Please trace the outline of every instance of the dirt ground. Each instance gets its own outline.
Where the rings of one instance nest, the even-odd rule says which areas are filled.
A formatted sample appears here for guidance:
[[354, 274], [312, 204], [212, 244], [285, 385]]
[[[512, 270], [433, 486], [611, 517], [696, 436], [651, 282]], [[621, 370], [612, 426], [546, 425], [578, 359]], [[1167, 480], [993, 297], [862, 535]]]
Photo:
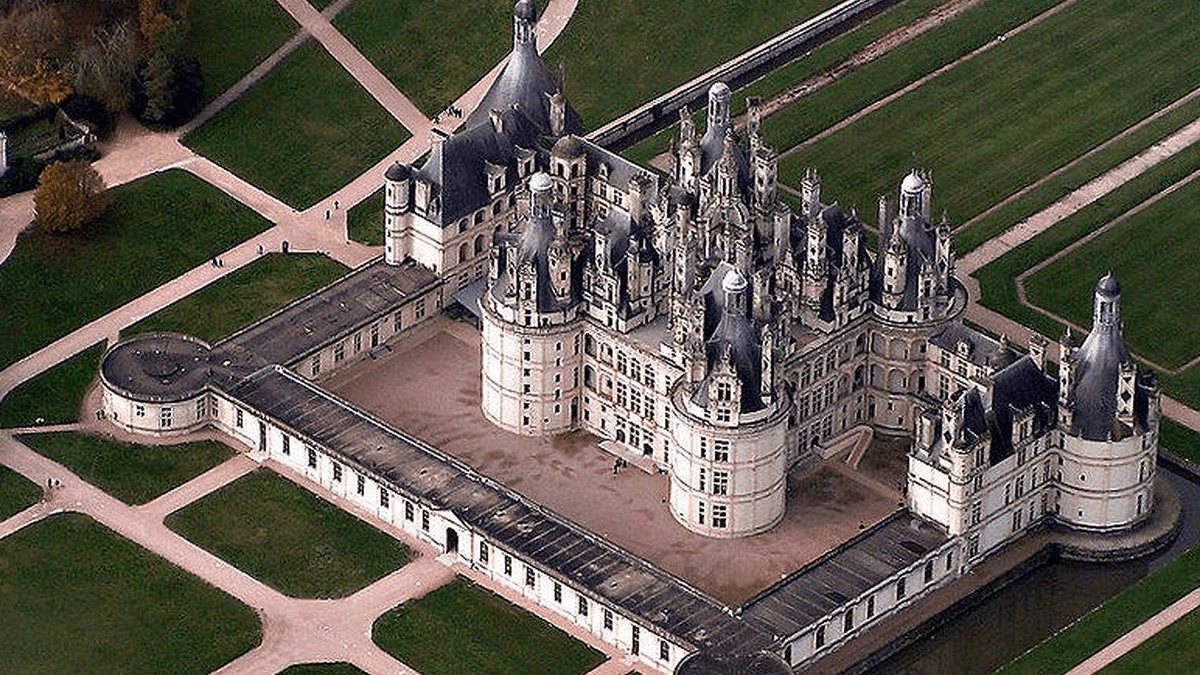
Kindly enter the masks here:
[[900, 447], [872, 446], [859, 464], [872, 470], [858, 474], [839, 455], [808, 472], [789, 475], [786, 516], [770, 533], [734, 540], [715, 540], [691, 533], [675, 522], [667, 507], [668, 478], [631, 468], [612, 474], [612, 457], [597, 446], [599, 438], [580, 431], [549, 439], [528, 438], [498, 430], [480, 412], [480, 339], [477, 329], [442, 315], [402, 338], [388, 356], [359, 364], [324, 381], [322, 385], [348, 400], [445, 451], [491, 477], [727, 603], [738, 604], [896, 509], [901, 495], [892, 488], [902, 476], [889, 474], [905, 464], [893, 458], [875, 458], [876, 453], [903, 451]]

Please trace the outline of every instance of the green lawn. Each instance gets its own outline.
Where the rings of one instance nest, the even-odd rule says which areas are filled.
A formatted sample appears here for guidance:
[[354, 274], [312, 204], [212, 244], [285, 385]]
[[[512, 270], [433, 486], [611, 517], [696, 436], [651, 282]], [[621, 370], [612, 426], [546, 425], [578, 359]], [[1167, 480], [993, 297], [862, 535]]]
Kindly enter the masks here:
[[354, 666], [347, 663], [322, 663], [320, 664], [305, 664], [292, 666], [279, 673], [279, 675], [365, 675], [362, 671]]
[[546, 53], [544, 60], [553, 70], [561, 59], [566, 65], [566, 94], [587, 129], [594, 129], [650, 99], [664, 93], [773, 36], [836, 4], [835, 0], [730, 0], [721, 3], [708, 0], [681, 0], [677, 2], [648, 2], [636, 0], [582, 0], [563, 32]]
[[167, 445], [142, 445], [118, 441], [105, 437], [73, 432], [54, 432], [19, 436], [21, 442], [46, 457], [62, 464], [83, 479], [128, 504], [146, 503], [229, 459], [234, 453], [228, 446], [215, 441], [201, 441]]
[[304, 209], [337, 190], [387, 155], [409, 137], [409, 133], [368, 94], [316, 41], [308, 41], [282, 62], [247, 93], [183, 139], [183, 143], [295, 208]]
[[1026, 280], [1027, 297], [1031, 303], [1059, 314], [1081, 326], [1091, 326], [1092, 296], [1096, 281], [1105, 271], [1112, 271], [1121, 285], [1121, 318], [1125, 325], [1124, 337], [1133, 351], [1167, 368], [1176, 368], [1200, 354], [1200, 323], [1194, 320], [1200, 310], [1200, 296], [1194, 291], [1200, 280], [1193, 256], [1200, 247], [1200, 214], [1194, 207], [1200, 196], [1200, 180], [1193, 180], [1170, 195], [1120, 223], [1063, 257], [1057, 259]]
[[0, 465], [0, 522], [34, 504], [42, 494], [39, 487], [19, 474], [5, 466]]
[[[996, 675], [1042, 675], [1063, 673], [1200, 585], [1200, 548], [1193, 548], [1181, 556], [1104, 603], [1101, 607], [1082, 618], [1068, 628], [1050, 638], [998, 671]], [[1188, 668], [1172, 669], [1144, 670], [1140, 673], [1177, 673], [1194, 672]]]
[[57, 236], [31, 231], [21, 235], [12, 254], [0, 268], [0, 356], [0, 367], [6, 366], [90, 321], [155, 288], [271, 226], [269, 222], [210, 185], [179, 169], [157, 173], [110, 190], [111, 207], [91, 231], [73, 235]]
[[61, 424], [77, 421], [84, 394], [97, 377], [99, 364], [106, 345], [102, 342], [91, 347], [16, 387], [0, 403], [0, 427], [34, 426], [39, 417], [47, 424]]
[[412, 557], [411, 551], [400, 542], [352, 516], [321, 498], [270, 471], [258, 470], [169, 516], [166, 521], [169, 527], [245, 572], [293, 597], [340, 597], [348, 595], [402, 566]]
[[323, 255], [270, 253], [123, 330], [124, 335], [161, 331], [178, 332], [214, 342], [282, 307], [293, 300], [314, 291], [343, 276], [349, 270], [346, 266]]
[[[1122, 0], [1094, 0], [1074, 5], [834, 134], [786, 158], [780, 165], [781, 181], [797, 185], [803, 168], [813, 165], [824, 174], [826, 191], [847, 206], [856, 204], [872, 212], [878, 194], [892, 193], [902, 176], [913, 165], [931, 168], [935, 182], [935, 212], [946, 210], [953, 222], [961, 222], [1076, 157], [1191, 90], [1200, 76], [1200, 51], [1189, 48], [1200, 36], [1200, 13], [1172, 0], [1152, 0], [1134, 5]], [[989, 11], [1013, 14], [1013, 2], [986, 3], [966, 16]], [[924, 37], [907, 46], [920, 48]]]
[[955, 232], [955, 250], [961, 255], [971, 250], [1024, 219], [1048, 207], [1059, 199], [1200, 117], [1200, 98], [1196, 98], [1152, 121], [1125, 137], [1118, 140], [1056, 176], [970, 225]]
[[384, 246], [384, 225], [383, 221], [384, 199], [384, 190], [381, 186], [377, 191], [350, 209], [348, 213], [348, 232], [351, 240], [371, 246]]
[[1195, 610], [1184, 616], [1100, 671], [1101, 675], [1137, 675], [1200, 672], [1200, 651], [1195, 648], [1197, 638], [1200, 634], [1200, 611]]
[[534, 615], [464, 578], [460, 577], [419, 599], [404, 603], [380, 617], [374, 624], [372, 637], [380, 647], [424, 675], [459, 675], [466, 673], [485, 675], [577, 675], [587, 672], [606, 659], [603, 654], [580, 642]]
[[1178, 456], [1188, 459], [1193, 462], [1200, 463], [1200, 434], [1164, 416], [1159, 434], [1159, 442], [1160, 448], [1164, 448]]
[[221, 591], [80, 514], [62, 514], [30, 526], [0, 540], [0, 625], [4, 625], [4, 640], [0, 652], [0, 671], [12, 675], [51, 673], [199, 675], [209, 673], [261, 643], [261, 625], [254, 611]]
[[191, 44], [200, 62], [204, 85], [204, 101], [211, 101], [243, 77], [300, 28], [286, 11], [274, 0], [206, 0], [188, 4]]
[[508, 0], [472, 0], [469, 4], [458, 0], [430, 0], [419, 3], [397, 2], [393, 0], [356, 0], [336, 16], [334, 25], [385, 75], [426, 114], [431, 116], [443, 110], [500, 61], [512, 48], [513, 1]]

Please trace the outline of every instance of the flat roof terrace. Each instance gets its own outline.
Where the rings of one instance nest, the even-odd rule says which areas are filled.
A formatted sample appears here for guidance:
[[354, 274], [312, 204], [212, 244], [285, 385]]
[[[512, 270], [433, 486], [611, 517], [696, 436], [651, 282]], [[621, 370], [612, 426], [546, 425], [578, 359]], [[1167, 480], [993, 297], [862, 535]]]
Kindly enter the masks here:
[[517, 436], [495, 428], [480, 411], [480, 336], [476, 329], [441, 315], [396, 341], [390, 355], [354, 366], [322, 382], [322, 386], [596, 534], [653, 563], [730, 606], [736, 606], [898, 510], [901, 495], [895, 487], [902, 481], [904, 463], [889, 455], [900, 452], [894, 444], [873, 444], [858, 463], [862, 471], [849, 467], [843, 453], [809, 471], [789, 475], [785, 520], [770, 532], [747, 538], [720, 541], [692, 533], [676, 523], [667, 507], [668, 478], [629, 468], [613, 474], [613, 457], [598, 447], [599, 438], [581, 431], [546, 439]]

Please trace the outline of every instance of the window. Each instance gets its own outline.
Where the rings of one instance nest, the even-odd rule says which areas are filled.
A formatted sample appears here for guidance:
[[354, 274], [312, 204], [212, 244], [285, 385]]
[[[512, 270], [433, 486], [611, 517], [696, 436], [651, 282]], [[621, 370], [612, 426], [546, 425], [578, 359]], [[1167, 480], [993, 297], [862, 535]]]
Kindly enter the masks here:
[[168, 428], [172, 426], [172, 409], [169, 407], [162, 407], [160, 413], [160, 427], [164, 428]]
[[362, 333], [358, 332], [353, 336], [353, 340], [354, 352], [357, 353], [362, 350]]
[[707, 469], [702, 467], [698, 469], [698, 490], [702, 492], [706, 491], [707, 487]]
[[414, 508], [413, 503], [406, 500], [404, 508], [405, 515], [404, 513], [405, 520], [410, 521], [410, 522], [414, 520]]
[[290, 437], [285, 434], [282, 438], [282, 453], [285, 455], [290, 455]]
[[556, 581], [553, 585], [553, 598], [556, 603], [562, 603], [562, 584]]
[[729, 450], [730, 444], [728, 440], [720, 439], [715, 439], [714, 444], [713, 461], [720, 462], [729, 462]]
[[426, 309], [425, 306], [425, 298], [423, 297], [417, 300], [414, 306], [414, 315], [416, 319], [420, 319], [424, 317]]
[[588, 603], [587, 598], [579, 595], [578, 602], [578, 614], [585, 617], [588, 616]]
[[365, 494], [365, 480], [363, 476], [356, 474], [356, 493], [361, 496]]
[[332, 464], [333, 482], [341, 482], [343, 472], [342, 467], [338, 462], [333, 462]]
[[714, 504], [712, 507], [712, 526], [715, 528], [725, 528], [727, 525], [727, 505], [721, 504]]
[[390, 499], [389, 494], [386, 489], [380, 487], [379, 494], [379, 503], [381, 507], [385, 508], [389, 508], [390, 504]]
[[312, 377], [318, 376], [320, 372], [320, 359], [319, 355], [312, 358], [310, 366], [310, 373]]
[[697, 507], [697, 523], [701, 525], [705, 523], [706, 506], [704, 502], [698, 502]]
[[699, 456], [702, 460], [707, 457], [707, 438], [702, 436], [699, 439]]
[[196, 401], [196, 415], [198, 419], [202, 419], [205, 415], [206, 408], [207, 408], [205, 399], [202, 397]]
[[[145, 417], [145, 406], [141, 404], [137, 404], [135, 407], [135, 415], [138, 417]], [[237, 426], [240, 427], [242, 426], [241, 417], [241, 412], [239, 409], [238, 414]]]
[[726, 423], [731, 421], [731, 412], [729, 408], [725, 407], [722, 407], [717, 410], [716, 415], [716, 421]]
[[512, 572], [512, 559], [511, 555], [505, 554], [503, 561], [503, 571], [506, 576], [511, 576]]
[[970, 522], [972, 526], [978, 525], [981, 519], [981, 503], [977, 503], [972, 504], [971, 511]]
[[640, 627], [635, 625], [631, 627], [631, 638], [630, 651], [632, 655], [639, 655], [640, 651]]
[[896, 600], [898, 601], [902, 599], [906, 596], [906, 578], [902, 577], [897, 581], [896, 588]]
[[479, 559], [480, 563], [486, 565], [489, 560], [489, 548], [487, 542], [480, 542], [479, 555]]
[[670, 661], [670, 646], [668, 642], [664, 640], [660, 639], [659, 644], [659, 659], [665, 661]]
[[309, 468], [317, 468], [317, 455], [315, 449], [308, 447], [307, 450], [307, 464]]
[[402, 329], [402, 316], [400, 311], [397, 311], [393, 316], [393, 333], [400, 333]]
[[843, 618], [843, 632], [848, 633], [853, 630], [854, 624], [853, 608], [847, 610]]
[[429, 519], [429, 515], [427, 511], [423, 510], [421, 516], [422, 514], [421, 523], [421, 529], [424, 531], [429, 531], [430, 527]]
[[826, 643], [826, 625], [823, 624], [818, 626], [816, 630], [814, 644], [815, 642], [815, 649], [820, 649], [824, 647]]
[[875, 613], [875, 597], [876, 596], [872, 595], [867, 598], [866, 609], [866, 618], [869, 619], [873, 617]]
[[717, 400], [722, 401], [729, 401], [732, 397], [732, 387], [730, 382], [719, 382], [717, 385]]
[[[236, 409], [235, 416], [235, 426], [238, 428], [243, 428], [244, 422], [244, 410], [240, 409]], [[138, 416], [144, 416], [144, 410], [141, 405], [137, 407], [141, 410], [138, 411]]]
[[934, 566], [933, 561], [927, 561], [924, 568], [923, 577], [924, 583], [929, 584], [933, 579], [933, 568]]
[[[728, 491], [729, 475], [728, 471], [718, 470], [713, 470], [712, 493], [715, 495], [726, 495]], [[714, 508], [714, 520], [716, 515], [715, 506]]]
[[525, 585], [530, 588], [534, 588], [536, 581], [536, 575], [534, 570], [530, 567], [526, 566], [525, 573]]
[[608, 608], [604, 608], [602, 613], [603, 621], [603, 629], [612, 631], [614, 623], [612, 611]]

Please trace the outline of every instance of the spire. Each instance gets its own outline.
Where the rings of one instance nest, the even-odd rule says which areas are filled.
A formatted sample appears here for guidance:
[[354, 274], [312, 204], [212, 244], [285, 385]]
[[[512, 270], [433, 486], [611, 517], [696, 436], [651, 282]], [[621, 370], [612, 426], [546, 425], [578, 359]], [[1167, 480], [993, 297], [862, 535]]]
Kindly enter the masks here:
[[537, 8], [532, 0], [518, 0], [514, 7], [514, 51], [533, 47], [536, 51], [536, 37], [534, 29], [537, 19]]

